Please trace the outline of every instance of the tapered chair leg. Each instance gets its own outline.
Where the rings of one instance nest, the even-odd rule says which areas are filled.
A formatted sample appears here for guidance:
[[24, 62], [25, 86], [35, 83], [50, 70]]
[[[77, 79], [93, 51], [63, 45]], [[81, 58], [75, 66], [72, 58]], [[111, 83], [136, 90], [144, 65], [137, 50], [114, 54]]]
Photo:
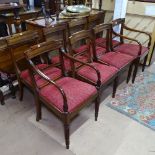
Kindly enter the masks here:
[[19, 100], [22, 101], [23, 99], [23, 85], [20, 81], [19, 83]]
[[35, 95], [35, 99], [36, 109], [36, 121], [37, 121], [41, 120], [42, 116], [41, 107], [41, 102], [40, 102], [38, 97]]
[[117, 76], [114, 81], [113, 88], [112, 98], [115, 98], [115, 96], [118, 84], [119, 80], [118, 76]]
[[135, 81], [136, 76], [137, 74], [139, 63], [139, 58], [137, 61], [136, 59], [135, 66], [133, 74], [132, 83], [136, 82]]
[[127, 81], [125, 82], [129, 83], [131, 77], [133, 65], [132, 63], [129, 68], [127, 79]]
[[100, 96], [99, 94], [95, 101], [95, 121], [97, 121], [99, 111], [100, 101]]
[[70, 135], [69, 130], [69, 123], [64, 123], [64, 131], [65, 137], [66, 149], [69, 149], [69, 142], [70, 144], [69, 135]]
[[149, 55], [145, 56], [142, 68], [142, 72], [144, 72], [147, 60], [148, 56]]

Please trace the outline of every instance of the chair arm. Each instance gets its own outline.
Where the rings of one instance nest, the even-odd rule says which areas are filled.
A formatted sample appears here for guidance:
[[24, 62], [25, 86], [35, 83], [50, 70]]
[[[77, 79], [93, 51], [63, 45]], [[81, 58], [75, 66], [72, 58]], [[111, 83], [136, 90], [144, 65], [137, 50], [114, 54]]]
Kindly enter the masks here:
[[97, 86], [100, 86], [101, 84], [101, 79], [100, 81], [101, 77], [100, 72], [93, 66], [87, 63], [81, 61], [77, 59], [76, 59], [73, 57], [67, 54], [62, 50], [61, 51], [62, 55], [67, 58], [71, 60], [72, 61], [74, 62], [72, 63], [76, 62], [81, 63], [83, 65], [88, 66], [93, 69], [94, 69], [96, 73], [98, 78], [97, 82]]
[[138, 55], [141, 55], [142, 46], [140, 42], [135, 39], [125, 36], [124, 36], [113, 31], [113, 32], [115, 35], [125, 39], [130, 40], [136, 42], [139, 46], [139, 50]]
[[124, 28], [127, 30], [137, 32], [142, 33], [148, 36], [149, 37], [148, 48], [149, 48], [151, 44], [152, 38], [150, 34], [144, 31], [139, 30], [135, 29], [133, 29], [125, 25], [123, 25], [123, 29]]
[[45, 80], [49, 82], [51, 84], [55, 86], [59, 91], [63, 98], [64, 103], [63, 108], [64, 112], [68, 112], [68, 108], [67, 99], [66, 95], [63, 89], [52, 80], [37, 68], [36, 67], [30, 59], [29, 62], [31, 66], [32, 67], [34, 72], [40, 76]]

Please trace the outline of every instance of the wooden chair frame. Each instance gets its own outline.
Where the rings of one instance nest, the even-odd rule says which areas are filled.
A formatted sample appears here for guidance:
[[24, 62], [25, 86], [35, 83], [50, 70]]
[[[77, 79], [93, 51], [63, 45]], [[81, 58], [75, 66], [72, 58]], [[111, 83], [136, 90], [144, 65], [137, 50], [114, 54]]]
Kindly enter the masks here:
[[[64, 129], [66, 145], [66, 148], [69, 149], [69, 127], [70, 123], [73, 119], [79, 112], [80, 110], [92, 101], [96, 100], [95, 101], [95, 120], [97, 120], [99, 104], [98, 95], [98, 93], [90, 97], [89, 100], [86, 101], [74, 111], [72, 112], [68, 112], [68, 108], [67, 99], [66, 95], [64, 91], [61, 87], [57, 85], [55, 81], [52, 80], [41, 72], [39, 69], [37, 69], [31, 60], [33, 58], [42, 54], [44, 54], [50, 51], [53, 51], [59, 49], [59, 52], [62, 53], [61, 50], [63, 48], [63, 44], [61, 42], [55, 41], [47, 41], [49, 42], [44, 42], [38, 45], [31, 47], [30, 50], [29, 50], [25, 52], [25, 56], [28, 62], [32, 80], [33, 82], [33, 88], [35, 92], [35, 98], [37, 115], [36, 119], [38, 122], [41, 118], [41, 103], [42, 101], [64, 124]], [[51, 105], [46, 101], [39, 95], [39, 89], [41, 88], [38, 88], [33, 75], [35, 74], [33, 73], [37, 74], [47, 81], [47, 84], [51, 84], [55, 86], [59, 91], [63, 98], [64, 103], [63, 108], [63, 112], [62, 112]], [[61, 76], [65, 77], [63, 65], [62, 66], [62, 71], [63, 75]]]
[[[116, 45], [115, 47], [119, 46], [119, 45], [124, 43], [124, 39], [125, 39], [135, 42], [139, 45], [139, 50], [137, 58], [135, 60], [134, 67], [135, 65], [134, 73], [133, 71], [132, 83], [134, 83], [137, 73], [139, 64], [141, 60], [145, 60], [144, 61], [142, 65], [142, 72], [144, 71], [146, 64], [146, 63], [148, 56], [148, 52], [146, 52], [142, 55], [141, 56], [142, 47], [141, 43], [137, 40], [123, 35], [124, 28], [125, 29], [129, 31], [141, 33], [147, 35], [149, 39], [147, 47], [149, 52], [151, 41], [152, 39], [150, 34], [146, 32], [134, 29], [129, 27], [125, 25], [125, 18], [120, 18], [118, 19], [112, 21], [112, 26], [113, 27], [117, 25], [121, 25], [120, 34], [116, 33], [113, 29], [112, 27], [112, 33], [116, 36], [119, 37], [120, 37], [120, 44]], [[129, 72], [132, 72], [132, 68], [130, 68], [131, 71]], [[129, 76], [128, 80], [128, 82], [130, 78]]]
[[[93, 28], [94, 41], [93, 39], [94, 43], [94, 44], [96, 48], [96, 42], [95, 42], [97, 34], [102, 32], [105, 31], [106, 31], [106, 46], [104, 46], [101, 44], [97, 44], [97, 46], [100, 46], [104, 48], [106, 47], [106, 51], [108, 52], [112, 51], [110, 52], [115, 52], [114, 48], [113, 50], [112, 37], [112, 24], [107, 24], [101, 23], [103, 24], [100, 24]], [[118, 74], [120, 77], [120, 73], [121, 74], [126, 70], [129, 68], [127, 79], [127, 83], [129, 80], [131, 75], [132, 69], [132, 67], [134, 63], [134, 61], [130, 62], [124, 67], [120, 69]], [[97, 57], [97, 53], [94, 53], [94, 57], [95, 61], [102, 62], [104, 62]], [[126, 37], [126, 39], [131, 39], [127, 37]], [[118, 81], [117, 82], [118, 84]]]
[[[93, 30], [85, 30], [75, 33], [69, 38], [70, 42], [69, 41], [70, 45], [69, 53], [72, 57], [74, 54], [74, 49], [72, 48], [73, 44], [75, 44], [77, 41], [85, 39], [89, 46], [88, 51], [84, 51], [81, 53], [77, 53], [76, 56], [82, 54], [84, 54], [84, 52], [88, 52], [89, 59], [87, 63], [88, 64], [94, 61], [95, 62], [97, 62], [104, 65], [108, 65], [107, 63], [100, 61], [95, 60], [94, 56], [95, 56], [96, 49], [94, 43], [94, 39], [93, 39], [94, 37], [92, 31]], [[78, 75], [76, 71], [80, 68], [78, 67], [77, 69], [74, 64], [73, 62], [73, 69], [72, 67], [73, 75], [83, 81], [87, 82], [96, 86], [99, 91], [99, 92], [104, 88], [110, 84], [110, 83], [114, 81], [112, 97], [114, 98], [115, 96], [116, 91], [118, 84], [118, 73], [111, 77], [108, 81], [103, 84], [101, 84], [101, 80], [99, 80], [101, 78], [100, 71], [95, 68], [95, 67], [91, 65], [96, 71], [96, 72], [98, 75], [98, 81], [95, 84], [94, 82], [90, 80], [85, 78], [85, 77]], [[92, 45], [93, 56], [90, 50], [90, 49]], [[79, 62], [82, 64], [84, 64], [84, 62]]]

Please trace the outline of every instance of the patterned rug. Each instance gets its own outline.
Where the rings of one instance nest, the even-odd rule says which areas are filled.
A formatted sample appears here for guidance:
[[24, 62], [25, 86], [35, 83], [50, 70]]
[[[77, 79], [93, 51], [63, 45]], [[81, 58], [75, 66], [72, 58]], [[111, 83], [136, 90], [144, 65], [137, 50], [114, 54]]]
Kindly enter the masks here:
[[139, 74], [136, 79], [135, 84], [131, 84], [125, 85], [120, 90], [118, 89], [115, 99], [113, 99], [106, 105], [128, 116], [133, 119], [150, 128], [154, 130], [155, 130], [155, 74], [149, 72], [145, 72]]

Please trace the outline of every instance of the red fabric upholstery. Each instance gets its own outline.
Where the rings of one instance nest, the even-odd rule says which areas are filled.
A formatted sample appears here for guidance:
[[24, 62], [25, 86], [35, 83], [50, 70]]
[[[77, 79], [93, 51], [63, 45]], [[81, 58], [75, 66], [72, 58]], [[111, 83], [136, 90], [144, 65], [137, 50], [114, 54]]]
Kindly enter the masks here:
[[[94, 41], [96, 41], [96, 44], [102, 44], [103, 42], [103, 46], [104, 44], [106, 48], [106, 39], [104, 38], [98, 38]], [[120, 41], [112, 40], [113, 46], [117, 45], [119, 42]]]
[[134, 57], [123, 53], [117, 52], [109, 52], [105, 54], [100, 57], [99, 59], [111, 65], [116, 67], [116, 68], [120, 69], [124, 67], [128, 64], [133, 61]]
[[[77, 107], [81, 105], [88, 99], [93, 95], [95, 95], [97, 92], [95, 87], [93, 86], [78, 80], [69, 77], [65, 77], [61, 79], [60, 79], [57, 81], [56, 82], [64, 91], [66, 95], [67, 99], [68, 109], [69, 112], [73, 112]], [[58, 109], [63, 112], [63, 100], [62, 96], [59, 91], [56, 87], [52, 85], [47, 85], [49, 86], [46, 86], [40, 90], [40, 95], [48, 102], [53, 106], [54, 106]], [[77, 89], [78, 86], [78, 91]]]
[[[49, 67], [43, 70], [43, 73], [49, 77], [50, 78], [54, 80], [55, 79], [61, 76], [61, 70], [55, 67]], [[30, 75], [28, 70], [24, 70], [23, 72], [22, 70], [20, 77], [21, 75], [21, 78], [27, 82], [27, 83], [31, 85], [32, 83]], [[35, 75], [35, 79], [37, 84], [39, 87], [45, 84], [47, 82], [38, 75]], [[38, 67], [36, 68], [42, 69], [46, 67], [48, 66], [45, 64], [41, 64], [36, 66]]]
[[[94, 62], [89, 64], [93, 65], [98, 71], [99, 69], [99, 71], [101, 75], [101, 82], [104, 83], [108, 80], [114, 75], [118, 72], [118, 69], [112, 66], [109, 66], [98, 63], [96, 63]], [[96, 71], [88, 66], [84, 66], [80, 68], [77, 73], [82, 76], [86, 78], [92, 80], [90, 81], [96, 82], [98, 80], [97, 76]]]
[[[134, 44], [130, 44], [124, 43], [126, 44], [122, 44], [116, 47], [115, 49], [122, 53], [129, 54], [129, 55], [137, 57], [138, 55], [139, 50], [139, 46]], [[146, 52], [148, 52], [148, 48], [143, 46], [142, 47], [141, 55], [142, 55]]]

